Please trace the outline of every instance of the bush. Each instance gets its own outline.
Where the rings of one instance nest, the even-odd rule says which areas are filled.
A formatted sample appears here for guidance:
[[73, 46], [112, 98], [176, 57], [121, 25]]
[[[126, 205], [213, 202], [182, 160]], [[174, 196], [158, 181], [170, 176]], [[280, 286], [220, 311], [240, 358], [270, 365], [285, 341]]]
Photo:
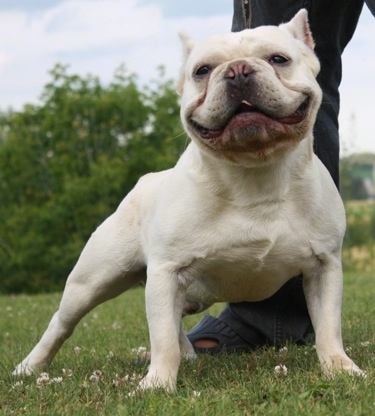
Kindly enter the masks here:
[[180, 124], [178, 98], [171, 82], [163, 78], [154, 84], [154, 88], [141, 88], [137, 85], [135, 76], [127, 74], [123, 67], [116, 71], [113, 81], [107, 86], [103, 86], [98, 79], [90, 75], [83, 77], [68, 74], [67, 67], [58, 64], [51, 72], [51, 80], [44, 88], [41, 105], [26, 105], [21, 112], [0, 114], [0, 190], [1, 194], [0, 217], [2, 228], [0, 239], [0, 292], [7, 293], [32, 292], [47, 292], [61, 289], [83, 246], [92, 232], [115, 208], [143, 173], [170, 168], [185, 148], [186, 139]]

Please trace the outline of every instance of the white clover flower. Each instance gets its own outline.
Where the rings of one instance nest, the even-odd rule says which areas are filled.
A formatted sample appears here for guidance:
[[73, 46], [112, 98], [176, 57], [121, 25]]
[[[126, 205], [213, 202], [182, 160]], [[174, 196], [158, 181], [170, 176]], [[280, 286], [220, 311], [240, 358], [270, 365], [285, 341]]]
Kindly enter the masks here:
[[196, 397], [200, 397], [201, 393], [200, 391], [193, 391], [193, 396]]
[[132, 382], [141, 380], [143, 376], [140, 374], [133, 373], [131, 377], [130, 376], [130, 381]]
[[63, 378], [61, 377], [57, 377], [50, 379], [49, 385], [50, 384], [54, 383], [56, 384], [60, 384], [63, 380]]
[[143, 346], [141, 346], [137, 348], [132, 348], [131, 352], [133, 353], [131, 354], [135, 354], [139, 355], [144, 353], [147, 352], [147, 348]]
[[39, 377], [38, 377], [36, 381], [37, 385], [39, 388], [44, 387], [44, 386], [49, 384], [50, 380], [49, 378], [49, 374], [44, 372], [45, 373], [41, 373]]
[[365, 342], [361, 342], [360, 345], [364, 347], [368, 347], [371, 343], [368, 341], [363, 341]]
[[77, 346], [75, 347], [74, 348], [74, 353], [77, 355], [79, 355], [81, 351], [81, 348]]
[[90, 375], [89, 381], [95, 383], [99, 381], [103, 373], [99, 370], [95, 370], [91, 376]]
[[63, 368], [62, 371], [62, 376], [66, 378], [68, 378], [72, 377], [73, 373], [72, 370]]
[[286, 366], [281, 364], [281, 365], [276, 366], [274, 370], [275, 370], [275, 373], [280, 374], [282, 374], [287, 375], [287, 371], [288, 371]]
[[112, 380], [112, 384], [116, 387], [119, 387], [121, 384], [121, 379], [117, 378], [116, 378]]
[[18, 388], [23, 387], [23, 381], [21, 381], [23, 380], [19, 381], [15, 383], [12, 385], [12, 389], [14, 389]]
[[279, 352], [287, 352], [288, 350], [289, 349], [285, 346], [281, 348], [280, 347]]
[[146, 350], [148, 349], [147, 348], [143, 346], [141, 346], [137, 348], [133, 348], [131, 351], [133, 355], [137, 356], [137, 358], [141, 360], [146, 361], [150, 360], [151, 356], [150, 352]]
[[97, 383], [99, 381], [99, 377], [93, 374], [93, 375], [90, 376], [89, 381], [93, 383]]
[[124, 383], [128, 383], [132, 384], [137, 383], [142, 379], [142, 376], [143, 375], [134, 373], [131, 375], [126, 374], [124, 377], [120, 377], [118, 374], [115, 374], [115, 378], [112, 380], [112, 384], [116, 387], [118, 387], [124, 384]]
[[125, 375], [124, 377], [119, 377], [117, 373], [115, 376], [115, 379], [112, 380], [112, 383], [116, 386], [114, 387], [118, 387], [120, 386], [129, 380], [129, 375]]

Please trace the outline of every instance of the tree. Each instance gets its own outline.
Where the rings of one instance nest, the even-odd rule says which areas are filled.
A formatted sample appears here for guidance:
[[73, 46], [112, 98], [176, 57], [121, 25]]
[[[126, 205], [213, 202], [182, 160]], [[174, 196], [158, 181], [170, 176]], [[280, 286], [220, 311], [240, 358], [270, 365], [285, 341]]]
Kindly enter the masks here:
[[356, 154], [353, 154], [340, 159], [340, 188], [341, 194], [344, 200], [356, 200], [367, 199], [368, 196], [364, 187], [364, 181], [367, 180], [371, 182], [374, 187], [375, 185], [375, 179], [374, 175], [375, 169], [375, 154], [371, 153], [360, 153]]
[[61, 289], [85, 242], [93, 230], [108, 216], [144, 173], [170, 168], [184, 149], [186, 139], [179, 121], [178, 98], [172, 83], [163, 77], [150, 88], [139, 88], [134, 75], [128, 74], [122, 66], [115, 72], [113, 81], [107, 86], [103, 86], [98, 78], [90, 75], [83, 77], [69, 73], [66, 66], [58, 64], [50, 72], [50, 81], [43, 89], [41, 105], [26, 105], [22, 111], [0, 114], [0, 190], [1, 194], [0, 219], [3, 225], [0, 237], [0, 291], [6, 293], [51, 291]]

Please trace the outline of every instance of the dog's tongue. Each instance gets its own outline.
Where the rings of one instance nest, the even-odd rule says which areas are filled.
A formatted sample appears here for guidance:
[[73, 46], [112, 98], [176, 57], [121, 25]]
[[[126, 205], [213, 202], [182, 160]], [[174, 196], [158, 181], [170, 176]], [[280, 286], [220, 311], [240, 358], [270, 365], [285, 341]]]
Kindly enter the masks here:
[[255, 109], [253, 105], [249, 102], [246, 100], [242, 100], [242, 101], [239, 107], [238, 108], [236, 113], [240, 113], [245, 112], [255, 111]]

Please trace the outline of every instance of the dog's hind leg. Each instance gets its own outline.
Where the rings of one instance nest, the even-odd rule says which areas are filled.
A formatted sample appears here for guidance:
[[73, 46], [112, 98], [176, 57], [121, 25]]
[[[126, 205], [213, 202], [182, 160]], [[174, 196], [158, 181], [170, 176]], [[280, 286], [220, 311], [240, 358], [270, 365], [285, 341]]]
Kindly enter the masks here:
[[179, 342], [181, 355], [183, 359], [190, 360], [195, 359], [197, 356], [195, 352], [194, 348], [184, 331], [182, 323], [181, 322], [179, 337]]
[[49, 364], [64, 342], [72, 333], [75, 327], [82, 317], [99, 304], [118, 295], [142, 279], [144, 274], [144, 268], [141, 257], [137, 252], [138, 246], [131, 230], [124, 231], [123, 221], [114, 214], [105, 221], [93, 234], [87, 243], [76, 265], [68, 278], [59, 308], [52, 318], [47, 329], [38, 343], [30, 353], [15, 369], [13, 375], [29, 375]]

